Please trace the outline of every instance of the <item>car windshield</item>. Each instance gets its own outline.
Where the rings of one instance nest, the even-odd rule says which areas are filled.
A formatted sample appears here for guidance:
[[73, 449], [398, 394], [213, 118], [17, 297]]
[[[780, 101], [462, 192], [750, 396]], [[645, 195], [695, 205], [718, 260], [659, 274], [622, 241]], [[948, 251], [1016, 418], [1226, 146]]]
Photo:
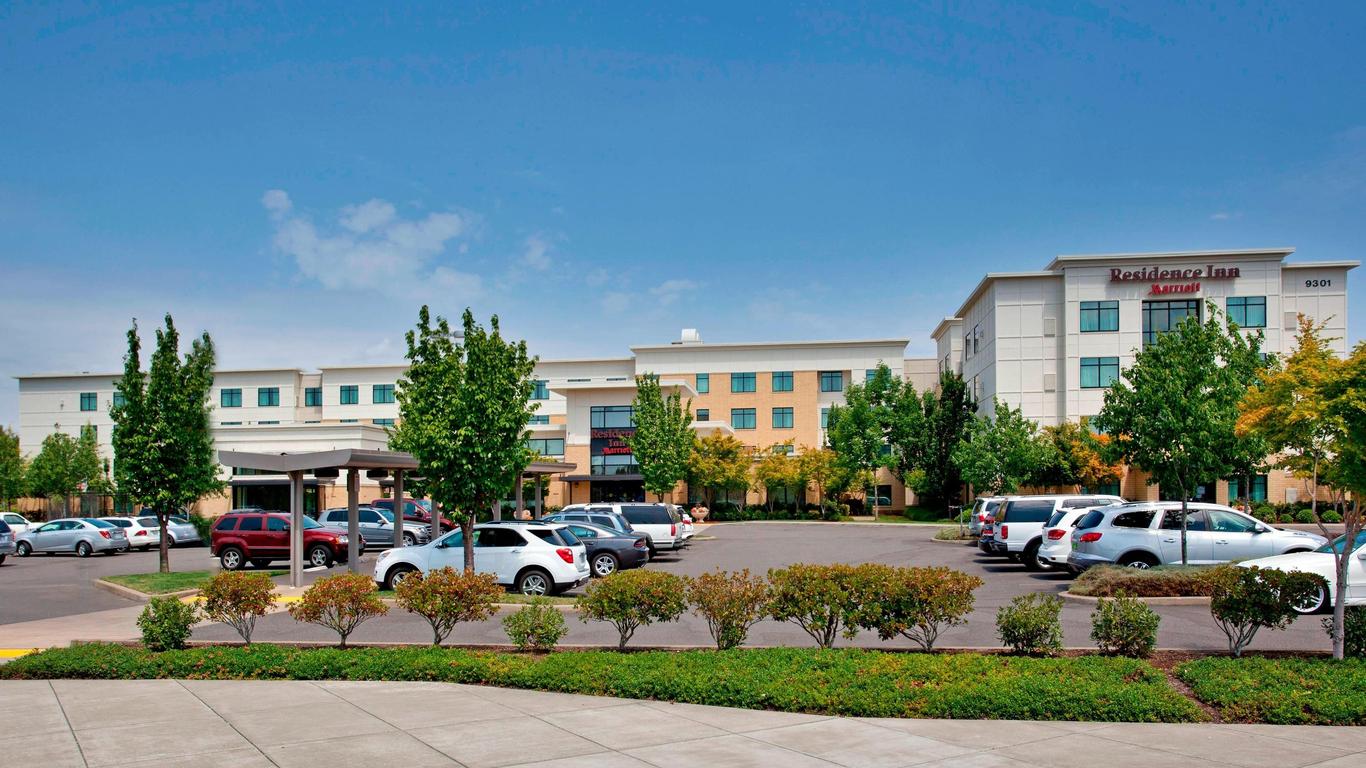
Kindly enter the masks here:
[[[1322, 553], [1342, 553], [1346, 539], [1346, 535], [1338, 537], [1329, 544], [1326, 544], [1315, 551]], [[1366, 546], [1366, 531], [1362, 531], [1356, 535], [1353, 547], [1353, 551], [1359, 551]]]
[[1044, 527], [1056, 527], [1061, 521], [1066, 514], [1066, 510], [1060, 510], [1051, 515]]
[[144, 527], [157, 527], [158, 523], [155, 517], [141, 517], [137, 518], [137, 522]]
[[385, 520], [391, 523], [394, 521], [394, 515], [392, 509], [376, 509], [375, 511], [379, 513]]
[[84, 521], [98, 528], [108, 528], [110, 529], [118, 527], [108, 522], [97, 519], [83, 518]]
[[1088, 529], [1097, 527], [1104, 518], [1104, 514], [1099, 510], [1091, 510], [1085, 514], [1075, 526], [1078, 529]]
[[168, 519], [172, 522], [178, 524], [188, 524], [189, 522], [187, 518], [177, 516], [173, 516]]
[[303, 528], [306, 530], [324, 528], [324, 526], [313, 519], [308, 517], [303, 517]]

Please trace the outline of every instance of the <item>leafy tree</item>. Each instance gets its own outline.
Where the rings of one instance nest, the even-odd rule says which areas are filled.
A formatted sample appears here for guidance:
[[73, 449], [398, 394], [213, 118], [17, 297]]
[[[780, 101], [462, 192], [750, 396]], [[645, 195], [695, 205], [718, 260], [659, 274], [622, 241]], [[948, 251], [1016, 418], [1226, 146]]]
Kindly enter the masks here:
[[48, 499], [59, 498], [63, 500], [63, 516], [70, 516], [70, 496], [78, 491], [82, 479], [76, 461], [78, 450], [77, 441], [65, 433], [53, 432], [44, 439], [38, 454], [33, 460], [28, 472], [29, 487], [33, 493]]
[[969, 422], [968, 435], [954, 450], [953, 459], [964, 480], [971, 484], [976, 491], [994, 495], [1012, 494], [1026, 481], [1039, 465], [1043, 451], [1037, 436], [1037, 426], [1034, 421], [1023, 416], [1021, 410], [996, 399], [994, 418], [975, 418]]
[[223, 488], [209, 424], [209, 394], [213, 381], [215, 350], [207, 332], [192, 342], [190, 351], [181, 360], [179, 335], [169, 314], [165, 315], [163, 328], [156, 331], [156, 347], [146, 374], [141, 369], [141, 343], [136, 322], [129, 330], [124, 375], [115, 383], [116, 403], [110, 411], [113, 420], [114, 478], [121, 493], [155, 514], [161, 527], [159, 570], [169, 572], [168, 540], [168, 518], [206, 495], [220, 493]]
[[867, 486], [877, 468], [884, 465], [889, 452], [885, 450], [886, 441], [884, 405], [875, 404], [868, 386], [854, 383], [845, 391], [845, 405], [832, 405], [828, 413], [826, 434], [828, 446], [833, 450], [838, 464], [846, 473], [863, 481], [865, 498], [869, 497]]
[[1056, 425], [1043, 426], [1040, 434], [1041, 454], [1039, 469], [1029, 479], [1029, 484], [1043, 486], [1080, 486], [1093, 490], [1102, 485], [1118, 482], [1122, 474], [1122, 465], [1108, 460], [1106, 454], [1109, 437], [1103, 434], [1096, 434], [1074, 422], [1067, 421]]
[[693, 439], [691, 401], [685, 407], [677, 390], [665, 398], [662, 393], [657, 375], [648, 374], [637, 377], [637, 393], [633, 404], [636, 429], [628, 441], [641, 472], [645, 489], [658, 495], [662, 502], [664, 493], [672, 492], [679, 482], [686, 477]]
[[752, 449], [736, 438], [717, 432], [695, 439], [690, 455], [688, 471], [689, 482], [704, 489], [709, 507], [713, 505], [716, 491], [730, 492], [747, 488], [750, 467], [752, 463]]
[[525, 443], [526, 428], [534, 409], [529, 400], [534, 384], [532, 377], [536, 359], [528, 355], [525, 341], [504, 341], [497, 316], [492, 317], [489, 331], [476, 323], [469, 308], [463, 313], [463, 335], [458, 343], [446, 319], [438, 316], [434, 324], [425, 305], [420, 310], [417, 328], [406, 333], [408, 370], [399, 381], [396, 392], [401, 418], [389, 441], [395, 448], [413, 453], [426, 484], [425, 489], [438, 509], [453, 516], [463, 530], [465, 572], [474, 571], [473, 529], [481, 510], [488, 510], [511, 491], [529, 461]]
[[772, 446], [762, 453], [758, 461], [754, 463], [752, 471], [754, 490], [762, 490], [765, 495], [765, 502], [769, 510], [773, 509], [773, 489], [782, 489], [790, 491], [794, 494], [806, 485], [806, 480], [800, 460], [791, 454], [792, 442], [787, 441]]
[[0, 511], [6, 511], [10, 509], [12, 501], [22, 497], [26, 492], [26, 477], [28, 466], [21, 453], [18, 434], [6, 427], [0, 426], [0, 506]]
[[803, 484], [810, 483], [816, 486], [818, 502], [823, 506], [829, 493], [837, 492], [845, 485], [847, 476], [839, 465], [835, 452], [828, 448], [811, 448], [803, 445], [797, 457], [799, 467], [798, 474], [804, 479]]
[[976, 406], [962, 377], [951, 371], [941, 372], [938, 392], [925, 392], [921, 397], [921, 408], [924, 422], [923, 445], [915, 471], [909, 475], [912, 487], [924, 505], [933, 508], [944, 508], [961, 494], [962, 477], [952, 457], [954, 450], [962, 440], [976, 411]]
[[1134, 364], [1105, 393], [1104, 406], [1095, 421], [1099, 428], [1114, 437], [1109, 445], [1112, 456], [1148, 472], [1150, 483], [1157, 482], [1168, 494], [1177, 493], [1182, 503], [1181, 551], [1183, 564], [1188, 562], [1186, 522], [1189, 498], [1201, 483], [1232, 475], [1241, 456], [1235, 429], [1239, 404], [1248, 386], [1236, 362], [1249, 344], [1239, 331], [1221, 323], [1217, 309], [1210, 303], [1206, 322], [1190, 317], [1138, 353]]

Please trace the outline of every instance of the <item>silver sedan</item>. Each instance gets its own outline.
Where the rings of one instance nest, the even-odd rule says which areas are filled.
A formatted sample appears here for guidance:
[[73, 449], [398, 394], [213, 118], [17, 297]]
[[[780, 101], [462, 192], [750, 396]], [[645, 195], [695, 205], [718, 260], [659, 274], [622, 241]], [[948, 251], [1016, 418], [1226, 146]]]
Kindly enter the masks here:
[[128, 547], [128, 540], [122, 529], [101, 520], [90, 518], [68, 518], [50, 522], [20, 534], [16, 543], [16, 554], [23, 558], [34, 552], [56, 553], [71, 552], [86, 558], [95, 552], [113, 554]]

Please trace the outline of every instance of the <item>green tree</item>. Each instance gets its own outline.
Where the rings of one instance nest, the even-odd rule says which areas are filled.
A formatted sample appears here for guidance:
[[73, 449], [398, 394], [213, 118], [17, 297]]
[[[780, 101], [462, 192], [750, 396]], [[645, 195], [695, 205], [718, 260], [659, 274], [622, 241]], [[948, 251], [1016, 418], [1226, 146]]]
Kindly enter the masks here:
[[806, 479], [802, 472], [802, 465], [798, 458], [792, 455], [792, 441], [785, 441], [774, 445], [762, 452], [757, 462], [753, 464], [752, 473], [754, 490], [763, 491], [767, 508], [772, 511], [774, 507], [773, 499], [775, 488], [790, 491], [795, 498], [796, 492], [806, 485]]
[[0, 506], [0, 511], [9, 511], [12, 501], [24, 496], [26, 492], [26, 483], [27, 463], [21, 453], [18, 434], [6, 427], [0, 426]]
[[814, 448], [802, 446], [797, 457], [799, 475], [804, 478], [803, 483], [816, 485], [818, 503], [824, 508], [829, 493], [837, 491], [845, 485], [845, 474], [839, 465], [835, 454], [830, 448]]
[[963, 378], [950, 370], [941, 373], [938, 392], [924, 392], [920, 399], [920, 406], [923, 416], [923, 445], [918, 452], [920, 456], [912, 472], [908, 474], [913, 489], [924, 506], [942, 509], [960, 496], [963, 482], [957, 466], [953, 460], [953, 451], [962, 440], [976, 411], [976, 405]]
[[662, 502], [664, 493], [672, 492], [679, 482], [686, 477], [693, 440], [691, 402], [684, 406], [677, 390], [665, 398], [660, 388], [658, 375], [647, 374], [636, 378], [637, 392], [633, 405], [634, 411], [635, 431], [628, 441], [641, 472], [645, 489], [658, 495]]
[[70, 497], [79, 490], [81, 478], [77, 462], [78, 445], [76, 440], [63, 432], [54, 431], [45, 438], [28, 471], [29, 488], [34, 494], [48, 499], [61, 498], [63, 503], [63, 516], [70, 516]]
[[438, 509], [452, 515], [463, 531], [465, 572], [474, 571], [473, 528], [483, 510], [488, 510], [510, 492], [527, 465], [526, 428], [534, 409], [530, 402], [536, 358], [528, 355], [525, 341], [505, 341], [501, 335], [497, 315], [491, 318], [489, 331], [476, 323], [469, 308], [463, 313], [463, 335], [458, 343], [446, 319], [438, 316], [433, 324], [427, 306], [421, 307], [417, 328], [406, 333], [408, 369], [395, 390], [401, 418], [389, 441], [395, 448], [413, 453], [426, 484], [425, 489]]
[[1098, 428], [1112, 436], [1111, 455], [1143, 470], [1170, 495], [1177, 494], [1182, 502], [1181, 552], [1183, 565], [1188, 562], [1186, 521], [1189, 499], [1199, 485], [1232, 475], [1240, 453], [1235, 432], [1239, 404], [1248, 385], [1235, 361], [1246, 341], [1239, 331], [1224, 324], [1213, 304], [1209, 304], [1207, 321], [1188, 318], [1137, 353], [1136, 360], [1105, 393], [1103, 407], [1095, 421]]
[[995, 398], [995, 413], [993, 418], [974, 418], [969, 424], [967, 437], [958, 444], [952, 455], [963, 479], [971, 485], [975, 492], [996, 495], [1013, 494], [1036, 471], [1045, 450], [1038, 439], [1038, 428], [1034, 421], [1023, 416], [1021, 411]]
[[748, 487], [749, 472], [752, 462], [752, 449], [736, 438], [717, 432], [695, 439], [690, 455], [688, 470], [689, 483], [704, 489], [708, 506], [714, 506], [715, 492], [719, 490], [725, 492], [743, 490]]
[[1094, 492], [1098, 486], [1118, 482], [1123, 472], [1122, 465], [1106, 459], [1108, 436], [1093, 433], [1076, 422], [1065, 421], [1059, 424], [1044, 426], [1040, 431], [1041, 455], [1038, 470], [1028, 479], [1028, 484], [1042, 486], [1081, 486]]
[[862, 482], [865, 499], [872, 498], [867, 485], [872, 482], [877, 468], [886, 464], [891, 452], [887, 449], [885, 405], [875, 403], [869, 387], [855, 383], [846, 390], [844, 405], [834, 405], [830, 407], [827, 420], [826, 439], [840, 467], [851, 476]]
[[115, 384], [116, 399], [110, 413], [113, 420], [114, 480], [121, 493], [157, 516], [162, 532], [159, 551], [159, 571], [170, 572], [167, 537], [169, 516], [184, 510], [204, 496], [223, 492], [209, 424], [209, 395], [212, 385], [216, 351], [207, 332], [194, 340], [182, 360], [180, 349], [180, 336], [169, 313], [164, 317], [164, 328], [158, 329], [148, 372], [141, 370], [141, 342], [136, 321], [127, 333], [128, 348], [124, 361], [124, 374]]

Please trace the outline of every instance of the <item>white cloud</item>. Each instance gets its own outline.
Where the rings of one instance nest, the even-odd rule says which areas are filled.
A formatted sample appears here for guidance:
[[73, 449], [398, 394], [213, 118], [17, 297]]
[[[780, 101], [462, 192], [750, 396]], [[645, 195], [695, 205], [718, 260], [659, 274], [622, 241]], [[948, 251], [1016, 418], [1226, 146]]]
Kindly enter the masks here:
[[650, 289], [649, 293], [658, 298], [660, 305], [669, 305], [673, 303], [682, 295], [700, 288], [700, 284], [694, 281], [686, 279], [670, 279]]
[[524, 245], [524, 250], [522, 258], [522, 263], [531, 268], [543, 271], [548, 269], [551, 265], [550, 252], [552, 248], [551, 241], [541, 234], [534, 234], [526, 238]]
[[462, 273], [450, 265], [435, 263], [453, 241], [469, 232], [473, 218], [468, 214], [451, 211], [430, 213], [419, 219], [401, 219], [392, 203], [377, 199], [342, 208], [334, 226], [321, 228], [306, 216], [294, 214], [291, 200], [283, 190], [270, 190], [261, 199], [275, 224], [274, 245], [280, 252], [293, 258], [301, 275], [334, 290], [367, 290], [389, 293], [413, 291], [424, 287], [458, 289], [467, 295], [481, 287], [479, 277]]
[[1214, 213], [1209, 216], [1209, 219], [1215, 221], [1226, 221], [1241, 218], [1242, 214], [1239, 212], [1220, 211]]
[[623, 312], [630, 306], [631, 298], [629, 294], [622, 292], [609, 292], [602, 297], [601, 305], [604, 311], [610, 314], [618, 314]]

